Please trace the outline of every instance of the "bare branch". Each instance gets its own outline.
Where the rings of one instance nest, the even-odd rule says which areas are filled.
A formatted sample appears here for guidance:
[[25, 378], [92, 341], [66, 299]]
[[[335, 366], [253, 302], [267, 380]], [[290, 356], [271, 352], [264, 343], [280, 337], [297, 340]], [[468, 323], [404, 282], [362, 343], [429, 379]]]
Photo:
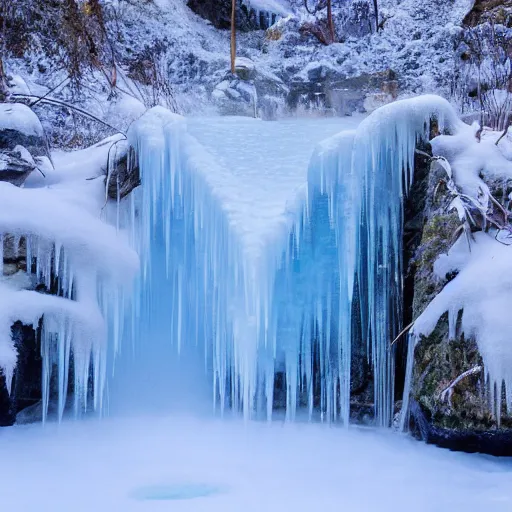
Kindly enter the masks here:
[[104, 125], [105, 126], [117, 132], [123, 134], [126, 138], [126, 134], [122, 131], [97, 117], [90, 113], [80, 108], [60, 100], [53, 98], [47, 98], [39, 96], [34, 95], [16, 94], [12, 94], [12, 98], [29, 99], [35, 99], [41, 102], [46, 104], [68, 108], [73, 111], [79, 114]]

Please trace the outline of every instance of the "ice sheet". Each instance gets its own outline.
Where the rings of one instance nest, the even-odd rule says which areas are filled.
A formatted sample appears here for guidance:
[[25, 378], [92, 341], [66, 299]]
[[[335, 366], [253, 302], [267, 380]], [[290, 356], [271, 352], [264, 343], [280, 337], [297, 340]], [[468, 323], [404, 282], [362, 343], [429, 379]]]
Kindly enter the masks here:
[[386, 432], [352, 429], [346, 431], [321, 425], [289, 424], [284, 426], [277, 422], [269, 425], [226, 420], [222, 422], [182, 417], [149, 417], [140, 419], [97, 422], [65, 423], [58, 427], [49, 423], [44, 430], [39, 427], [15, 427], [0, 431], [2, 462], [0, 466], [0, 493], [3, 508], [19, 512], [50, 510], [54, 512], [151, 512], [155, 511], [200, 512], [267, 512], [331, 510], [366, 512], [418, 512], [479, 511], [508, 512], [512, 509], [512, 465], [509, 460], [449, 452]]

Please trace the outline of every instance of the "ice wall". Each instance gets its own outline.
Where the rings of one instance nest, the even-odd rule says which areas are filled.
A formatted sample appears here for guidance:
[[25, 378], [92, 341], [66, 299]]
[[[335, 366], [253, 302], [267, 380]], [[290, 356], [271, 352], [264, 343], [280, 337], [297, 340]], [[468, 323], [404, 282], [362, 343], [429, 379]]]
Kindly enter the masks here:
[[[364, 339], [374, 372], [376, 416], [380, 425], [390, 425], [394, 400], [394, 358], [391, 341], [401, 328], [402, 304], [402, 242], [403, 200], [413, 179], [414, 153], [417, 141], [428, 136], [431, 118], [435, 117], [441, 130], [459, 122], [448, 103], [437, 97], [431, 96], [396, 103], [373, 113], [356, 131], [342, 133], [320, 145], [312, 158], [307, 186], [289, 206], [285, 231], [280, 231], [265, 245], [255, 248], [244, 244], [238, 211], [223, 199], [227, 188], [234, 187], [216, 161], [188, 134], [183, 119], [157, 107], [135, 124], [129, 136], [137, 150], [143, 186], [133, 197], [122, 222], [134, 224], [133, 241], [141, 255], [143, 268], [136, 295], [140, 298], [130, 318], [137, 319], [130, 328], [133, 345], [155, 344], [161, 348], [152, 357], [172, 352], [201, 365], [213, 405], [223, 413], [226, 409], [241, 410], [246, 418], [263, 415], [269, 419], [283, 392], [287, 419], [294, 419], [299, 408], [306, 407], [311, 417], [317, 409], [325, 420], [348, 422], [350, 410], [350, 373], [351, 349], [355, 336]], [[144, 359], [144, 349], [136, 356]]]
[[[403, 275], [402, 248], [403, 201], [413, 180], [414, 170], [414, 153], [418, 140], [428, 138], [431, 119], [435, 118], [442, 133], [446, 129], [453, 131], [461, 124], [448, 102], [432, 95], [419, 98], [398, 102], [380, 109], [361, 124], [355, 133], [333, 139], [313, 158], [309, 181], [309, 212], [312, 229], [318, 231], [314, 214], [314, 198], [327, 195], [330, 224], [336, 232], [336, 247], [346, 260], [340, 258], [338, 268], [334, 267], [332, 283], [340, 282], [339, 317], [345, 326], [345, 336], [340, 335], [332, 325], [326, 328], [331, 329], [338, 354], [348, 353], [350, 349], [350, 327], [353, 323], [354, 302], [362, 314], [359, 319], [363, 341], [366, 341], [374, 376], [375, 411], [377, 423], [390, 426], [394, 401], [394, 354], [390, 343], [401, 329]], [[340, 392], [341, 403], [349, 401], [349, 387]], [[324, 316], [312, 313], [313, 320], [322, 325]], [[321, 381], [329, 382], [326, 372]], [[335, 387], [330, 395], [337, 396]], [[328, 300], [331, 294], [327, 293], [324, 300]], [[345, 365], [345, 371], [350, 371], [350, 367]], [[338, 159], [331, 158], [338, 152]], [[344, 379], [350, 383], [350, 375]], [[332, 156], [326, 159], [326, 152]]]

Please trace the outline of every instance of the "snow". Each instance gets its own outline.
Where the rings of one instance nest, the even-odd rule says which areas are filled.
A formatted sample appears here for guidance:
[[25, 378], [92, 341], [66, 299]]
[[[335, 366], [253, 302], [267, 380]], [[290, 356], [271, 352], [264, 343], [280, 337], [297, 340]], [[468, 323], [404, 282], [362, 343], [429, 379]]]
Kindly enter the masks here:
[[209, 172], [206, 176], [212, 192], [220, 201], [232, 227], [240, 238], [250, 257], [259, 257], [274, 242], [279, 243], [290, 231], [290, 211], [306, 184], [309, 161], [316, 145], [340, 131], [358, 126], [364, 117], [360, 115], [346, 118], [293, 119], [276, 122], [269, 122], [243, 117], [191, 118], [187, 120], [188, 131], [206, 149], [218, 166], [215, 173]]
[[[139, 258], [129, 244], [126, 235], [104, 221], [112, 217], [113, 206], [107, 202], [105, 195], [105, 179], [109, 154], [112, 146], [124, 142], [121, 136], [115, 136], [83, 151], [53, 154], [54, 166], [46, 159], [39, 161], [45, 173], [33, 173], [25, 183], [25, 188], [18, 188], [8, 183], [0, 183], [0, 233], [25, 238], [28, 262], [36, 262], [36, 280], [48, 290], [56, 284], [52, 279], [59, 278], [57, 296], [22, 289], [11, 279], [0, 283], [0, 366], [6, 377], [9, 390], [18, 355], [11, 339], [11, 324], [18, 320], [35, 326], [44, 314], [41, 350], [43, 361], [43, 422], [46, 417], [54, 361], [58, 361], [58, 378], [59, 417], [62, 417], [67, 392], [71, 353], [74, 364], [75, 411], [78, 415], [81, 408], [87, 408], [88, 383], [91, 361], [94, 368], [94, 407], [100, 410], [104, 392], [107, 346], [107, 330], [103, 317], [109, 317], [110, 322], [119, 315], [121, 290], [125, 290], [127, 295], [132, 281], [139, 269]], [[32, 125], [37, 127], [30, 134], [39, 134], [40, 123], [32, 112], [24, 107], [15, 109], [15, 113], [22, 115], [21, 119], [11, 120], [9, 126], [23, 127], [27, 131]]]
[[43, 136], [43, 129], [41, 123], [35, 113], [30, 108], [25, 105], [17, 103], [4, 103], [0, 105], [0, 130], [14, 130], [22, 133], [28, 136]]
[[447, 158], [453, 172], [453, 177], [456, 184], [463, 193], [481, 201], [484, 207], [488, 206], [489, 196], [489, 190], [484, 181], [489, 180], [505, 180], [512, 177], [512, 161], [503, 153], [502, 148], [506, 150], [511, 145], [504, 143], [497, 147], [495, 143], [500, 135], [496, 132], [485, 130], [480, 141], [475, 136], [480, 127], [476, 123], [471, 126], [460, 125], [455, 133], [451, 135], [441, 135], [431, 141], [433, 151], [435, 155]]
[[226, 419], [222, 422], [183, 416], [169, 417], [146, 417], [98, 422], [85, 421], [58, 425], [18, 427], [0, 430], [2, 462], [0, 469], [0, 487], [3, 506], [10, 510], [29, 511], [49, 509], [55, 512], [123, 511], [136, 512], [173, 510], [180, 511], [267, 512], [326, 510], [356, 510], [362, 512], [407, 512], [413, 507], [416, 512], [446, 511], [450, 510], [508, 512], [512, 506], [512, 467], [509, 460], [444, 451], [388, 432], [353, 429], [346, 431], [315, 424], [247, 423]]
[[[475, 339], [484, 362], [485, 371], [489, 378], [493, 411], [499, 424], [501, 417], [501, 386], [505, 383], [507, 407], [512, 407], [512, 352], [508, 335], [508, 306], [512, 285], [510, 280], [512, 255], [508, 241], [508, 226], [499, 232], [494, 226], [490, 226], [489, 232], [477, 232], [469, 239], [463, 233], [446, 255], [440, 255], [434, 265], [434, 271], [441, 283], [449, 273], [458, 272], [455, 278], [446, 284], [415, 322], [411, 334], [413, 344], [432, 333], [442, 315], [448, 311], [450, 340], [459, 334]], [[445, 158], [443, 165], [450, 179], [449, 183], [455, 196], [449, 207], [456, 210], [462, 223], [466, 218], [468, 205], [479, 210], [485, 217], [493, 206], [491, 193], [486, 181], [506, 184], [512, 177], [512, 163], [510, 159], [510, 141], [507, 136], [496, 146], [500, 133], [484, 130], [480, 140], [476, 137], [479, 125], [468, 126], [461, 125], [449, 135], [438, 136], [432, 142], [433, 154]], [[457, 334], [457, 318], [462, 310], [462, 322]]]
[[[380, 0], [379, 5], [384, 22], [382, 31], [355, 37], [346, 34], [343, 22], [339, 20], [339, 32], [344, 41], [327, 47], [310, 38], [299, 38], [298, 28], [305, 21], [311, 21], [304, 9], [303, 1], [252, 0], [251, 4], [256, 10], [270, 8], [284, 16], [292, 10], [295, 14], [279, 21], [278, 32], [283, 36], [277, 41], [267, 39], [264, 31], [238, 33], [238, 56], [252, 59], [261, 77], [277, 76], [287, 87], [304, 79], [307, 69], [323, 65], [329, 66], [340, 80], [394, 70], [400, 81], [400, 92], [403, 96], [428, 92], [449, 95], [454, 71], [458, 63], [453, 51], [462, 20], [472, 5], [471, 0], [461, 0], [424, 2], [420, 0]], [[165, 99], [149, 87], [131, 80], [128, 64], [145, 63], [147, 51], [152, 52], [158, 69], [172, 86], [180, 113], [198, 115], [216, 113], [218, 96], [215, 87], [224, 80], [229, 70], [229, 31], [216, 30], [211, 24], [193, 13], [187, 6], [186, 0], [160, 0], [156, 2], [106, 2], [106, 11], [116, 13], [115, 20], [109, 22], [109, 33], [116, 44], [118, 59], [118, 94], [126, 90], [148, 107], [165, 103]], [[41, 61], [48, 70], [56, 68], [41, 48], [27, 53], [26, 59], [7, 58], [6, 65], [8, 71], [23, 77], [31, 93], [44, 95], [67, 77], [63, 72], [39, 74], [37, 70]], [[78, 103], [89, 112], [108, 121], [110, 115], [111, 89], [104, 76], [99, 72], [88, 74]], [[337, 19], [342, 20], [355, 2], [349, 0], [333, 5]], [[51, 94], [66, 101], [77, 101], [66, 86]], [[125, 129], [133, 116], [128, 115], [126, 120], [121, 118], [113, 124], [120, 129]], [[374, 22], [366, 19], [355, 23], [358, 27]], [[71, 124], [66, 124], [65, 130], [72, 129]], [[325, 9], [318, 15], [325, 16]]]
[[458, 241], [448, 254], [440, 256], [435, 265], [435, 272], [441, 275], [451, 271], [458, 271], [456, 278], [448, 283], [429, 305], [425, 311], [414, 323], [414, 336], [428, 336], [434, 329], [439, 319], [445, 312], [449, 312], [450, 330], [452, 338], [456, 333], [456, 324], [459, 311], [463, 310], [460, 334], [476, 339], [484, 364], [484, 368], [490, 379], [491, 400], [498, 423], [501, 416], [501, 384], [505, 383], [507, 408], [512, 406], [512, 350], [510, 345], [508, 307], [512, 285], [511, 275], [512, 267], [512, 248], [495, 240], [495, 231], [489, 233], [479, 232], [474, 234], [475, 241], [471, 243], [471, 252], [463, 238]]

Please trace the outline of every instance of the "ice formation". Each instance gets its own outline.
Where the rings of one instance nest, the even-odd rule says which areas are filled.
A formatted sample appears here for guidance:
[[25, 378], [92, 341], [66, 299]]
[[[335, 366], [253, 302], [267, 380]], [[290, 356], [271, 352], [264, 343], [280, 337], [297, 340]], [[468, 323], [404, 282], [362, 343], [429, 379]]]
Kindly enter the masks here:
[[[83, 198], [85, 183], [101, 191], [96, 185], [85, 181], [80, 175], [59, 180], [59, 171], [51, 168], [45, 188], [18, 188], [8, 183], [0, 183], [0, 239], [2, 247], [4, 234], [15, 237], [15, 249], [24, 240], [28, 273], [35, 271], [37, 281], [48, 292], [58, 296], [23, 289], [18, 280], [7, 279], [0, 283], [0, 365], [10, 389], [17, 360], [17, 352], [11, 337], [11, 325], [18, 320], [37, 327], [42, 316], [41, 354], [43, 362], [43, 420], [45, 419], [50, 395], [50, 383], [54, 366], [58, 369], [57, 381], [60, 418], [63, 413], [66, 400], [71, 360], [73, 369], [74, 381], [75, 410], [77, 414], [87, 406], [90, 373], [92, 369], [93, 402], [96, 409], [102, 410], [106, 372], [107, 334], [103, 317], [122, 318], [118, 289], [120, 284], [129, 282], [138, 269], [138, 257], [113, 227], [100, 220], [100, 210], [93, 207], [94, 200]], [[95, 173], [94, 162], [88, 161], [84, 166], [88, 172]], [[42, 176], [32, 179], [32, 186], [40, 185], [37, 180], [46, 180]]]
[[[360, 123], [355, 119], [351, 128], [319, 144], [311, 159], [308, 173], [300, 168], [312, 145], [343, 127], [334, 120], [309, 126], [299, 133], [290, 123], [280, 134], [274, 130], [280, 124], [247, 119], [185, 119], [157, 106], [132, 125], [128, 141], [136, 150], [143, 186], [119, 203], [113, 217], [115, 228], [99, 220], [98, 213], [103, 199], [85, 200], [60, 171], [48, 172], [49, 189], [18, 189], [4, 184], [0, 189], [5, 207], [0, 215], [0, 231], [26, 237], [28, 261], [35, 257], [38, 277], [48, 287], [55, 286], [60, 297], [49, 297], [33, 292], [4, 290], [12, 309], [5, 309], [5, 326], [20, 314], [14, 306], [26, 298], [29, 307], [23, 317], [37, 318], [44, 310], [44, 388], [47, 403], [52, 360], [58, 360], [61, 415], [64, 406], [71, 349], [74, 355], [77, 409], [86, 399], [91, 353], [94, 360], [95, 406], [102, 407], [107, 345], [100, 340], [110, 339], [114, 357], [123, 345], [135, 349], [140, 377], [142, 360], [168, 357], [169, 348], [182, 359], [192, 356], [210, 381], [209, 392], [217, 409], [242, 411], [245, 417], [264, 416], [271, 419], [275, 405], [284, 404], [288, 420], [294, 419], [299, 408], [308, 409], [310, 417], [319, 409], [322, 418], [348, 424], [350, 412], [351, 351], [355, 343], [364, 344], [373, 369], [376, 419], [381, 426], [391, 424], [394, 399], [394, 354], [390, 342], [401, 328], [403, 200], [413, 180], [416, 142], [429, 136], [431, 118], [435, 118], [442, 134], [445, 129], [456, 136], [434, 141], [434, 148], [451, 155], [459, 154], [457, 134], [473, 130], [459, 121], [447, 101], [430, 95], [385, 106]], [[116, 284], [132, 277], [138, 260], [119, 235], [126, 232], [142, 263], [132, 303]], [[10, 381], [15, 361], [15, 351], [8, 335], [0, 342], [3, 368]], [[455, 173], [465, 176], [467, 190], [473, 190], [480, 170], [475, 167], [472, 177], [462, 169], [467, 158], [452, 158]], [[121, 139], [116, 138], [83, 153], [92, 162]], [[86, 172], [64, 157], [65, 164], [85, 183]], [[416, 325], [426, 333], [438, 310]], [[496, 175], [501, 167], [490, 159], [485, 171]], [[91, 180], [87, 185], [102, 191], [103, 180]], [[30, 177], [28, 186], [39, 187], [42, 177]], [[488, 370], [501, 379], [500, 368], [489, 365]], [[105, 314], [110, 321], [107, 329], [101, 321]], [[438, 301], [442, 310], [445, 294]]]
[[[309, 181], [309, 211], [315, 213], [314, 199], [323, 196], [328, 204], [329, 221], [335, 233], [334, 243], [339, 256], [333, 268], [337, 271], [339, 283], [339, 323], [345, 327], [340, 334], [327, 323], [324, 336], [332, 335], [336, 354], [350, 353], [350, 345], [358, 337], [366, 342], [374, 375], [375, 415], [379, 425], [390, 426], [394, 399], [394, 352], [390, 342], [400, 330], [402, 314], [402, 245], [403, 201], [413, 180], [415, 150], [418, 140], [428, 138], [431, 118], [436, 118], [441, 130], [454, 128], [460, 124], [449, 103], [435, 96], [426, 96], [394, 103], [378, 110], [361, 123], [357, 131], [332, 141], [332, 148], [328, 153], [331, 159], [326, 166], [324, 153], [313, 159]], [[338, 394], [338, 387], [335, 381], [329, 392], [332, 397], [339, 396], [343, 409], [348, 410], [349, 384]], [[342, 368], [343, 382], [350, 382], [350, 365], [346, 361]], [[351, 325], [358, 325], [360, 332], [351, 334]], [[317, 313], [316, 322], [322, 325], [323, 317]], [[360, 311], [360, 316], [355, 323], [355, 311]], [[323, 300], [330, 300], [331, 292], [324, 296]], [[318, 230], [313, 214], [312, 225]], [[339, 156], [333, 160], [332, 153]]]
[[290, 6], [286, 0], [243, 0], [243, 4], [250, 10], [255, 12], [256, 22], [264, 28], [272, 25], [280, 19], [288, 16], [291, 14], [291, 10]]
[[[241, 182], [226, 173], [226, 166], [246, 165], [243, 146], [224, 160], [216, 159], [188, 134], [184, 120], [157, 107], [134, 125], [129, 138], [137, 149], [143, 184], [124, 219], [137, 217], [140, 231], [133, 235], [142, 258], [143, 270], [138, 292], [140, 303], [133, 317], [141, 318], [132, 332], [134, 340], [150, 337], [166, 338], [181, 352], [197, 347], [204, 353], [205, 372], [211, 374], [213, 399], [222, 412], [228, 407], [243, 411], [245, 417], [263, 414], [270, 420], [275, 403], [276, 375], [284, 384], [287, 418], [293, 419], [299, 407], [306, 406], [311, 416], [317, 407], [325, 419], [349, 422], [351, 344], [358, 338], [366, 341], [375, 375], [376, 412], [379, 424], [390, 425], [393, 405], [393, 354], [389, 342], [400, 329], [402, 277], [402, 201], [413, 178], [414, 152], [418, 139], [428, 137], [431, 117], [436, 117], [441, 130], [460, 125], [448, 102], [432, 95], [384, 107], [362, 122], [356, 131], [343, 133], [320, 145], [311, 161], [307, 188], [299, 191], [273, 230], [264, 230], [260, 221], [268, 212], [247, 205], [248, 198], [261, 205], [255, 180], [243, 173]], [[271, 196], [271, 185], [261, 191]], [[167, 311], [163, 319], [155, 311]], [[200, 130], [192, 124], [188, 132]]]

